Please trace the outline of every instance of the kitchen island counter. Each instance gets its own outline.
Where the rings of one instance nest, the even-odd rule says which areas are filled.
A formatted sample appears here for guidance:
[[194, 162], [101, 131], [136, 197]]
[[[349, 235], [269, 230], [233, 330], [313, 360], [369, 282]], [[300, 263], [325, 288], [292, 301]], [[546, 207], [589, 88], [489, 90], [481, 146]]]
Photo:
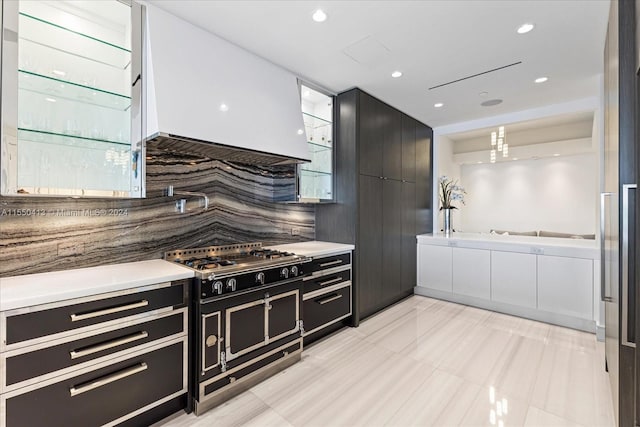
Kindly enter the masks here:
[[599, 247], [596, 240], [548, 237], [505, 235], [482, 233], [463, 233], [455, 232], [447, 236], [443, 234], [425, 234], [417, 236], [418, 244], [422, 244], [480, 249], [496, 250], [523, 253], [529, 253], [592, 259], [600, 259]]
[[599, 308], [600, 294], [600, 253], [596, 240], [545, 237], [463, 233], [453, 233], [448, 236], [441, 234], [417, 235], [418, 279], [414, 293], [442, 299], [591, 332], [602, 328]]

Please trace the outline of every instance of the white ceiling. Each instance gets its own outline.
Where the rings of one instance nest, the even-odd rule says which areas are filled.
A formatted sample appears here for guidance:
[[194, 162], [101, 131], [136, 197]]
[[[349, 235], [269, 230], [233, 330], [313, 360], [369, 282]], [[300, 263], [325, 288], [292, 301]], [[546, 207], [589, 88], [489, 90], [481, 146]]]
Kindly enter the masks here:
[[[602, 71], [602, 60], [610, 0], [553, 0], [337, 1], [257, 1], [149, 0], [154, 4], [269, 60], [335, 93], [357, 86], [401, 110], [434, 127], [598, 95], [598, 76]], [[518, 62], [522, 64], [432, 90], [427, 88]], [[323, 23], [315, 23], [310, 17], [318, 6], [327, 11], [328, 19]], [[517, 26], [532, 21], [537, 27], [523, 36], [516, 33]], [[492, 107], [481, 107], [479, 103], [492, 98], [505, 99], [502, 104]], [[532, 80], [541, 76], [549, 76], [549, 82], [536, 85]], [[396, 68], [405, 74], [396, 80], [389, 76]], [[432, 107], [437, 101], [446, 105], [438, 110]], [[482, 98], [479, 92], [489, 92]]]

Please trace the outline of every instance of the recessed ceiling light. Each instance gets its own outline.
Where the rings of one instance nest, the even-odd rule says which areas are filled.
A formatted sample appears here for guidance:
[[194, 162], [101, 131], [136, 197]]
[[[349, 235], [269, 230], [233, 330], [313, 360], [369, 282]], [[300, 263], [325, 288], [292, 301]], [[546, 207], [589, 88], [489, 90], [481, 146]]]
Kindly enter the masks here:
[[482, 161], [478, 161], [477, 164], [482, 164], [483, 162]]
[[54, 103], [58, 101], [57, 100], [53, 98], [48, 97], [44, 99], [46, 100], [46, 101]]
[[219, 108], [219, 110], [225, 112], [229, 110], [229, 108], [226, 104], [222, 103]]
[[394, 78], [398, 78], [402, 76], [404, 74], [400, 71], [396, 71], [398, 70], [395, 71], [390, 75]]
[[560, 154], [558, 153], [554, 153], [553, 156], [556, 157], [560, 156]]
[[434, 106], [436, 108], [440, 108], [444, 106], [444, 104], [442, 103], [435, 103]]
[[481, 106], [485, 107], [494, 106], [502, 103], [504, 101], [501, 99], [490, 99], [492, 100], [488, 100], [481, 103]]
[[298, 135], [301, 135], [305, 132], [301, 129], [298, 129], [297, 132]]
[[542, 83], [547, 81], [548, 79], [548, 77], [541, 77], [536, 79], [535, 78], [535, 83]]
[[515, 161], [519, 159], [514, 157], [512, 160]]
[[323, 10], [319, 9], [318, 9], [313, 13], [312, 18], [315, 22], [323, 22], [327, 19], [327, 15]]
[[66, 72], [59, 70], [56, 69], [52, 70], [52, 73], [59, 76], [64, 77], [66, 74]]
[[535, 26], [531, 23], [526, 23], [517, 28], [517, 33], [520, 34], [524, 34], [529, 32], [533, 30]]

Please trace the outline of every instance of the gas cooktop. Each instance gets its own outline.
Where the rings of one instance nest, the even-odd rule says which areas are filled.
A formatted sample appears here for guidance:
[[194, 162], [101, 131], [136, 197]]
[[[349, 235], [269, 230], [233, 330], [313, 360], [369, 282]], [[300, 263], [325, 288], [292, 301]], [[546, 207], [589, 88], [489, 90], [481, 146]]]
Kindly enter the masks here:
[[292, 253], [273, 250], [263, 248], [261, 243], [240, 244], [176, 250], [165, 253], [164, 258], [168, 261], [172, 261], [180, 264], [195, 271], [195, 276], [204, 279], [211, 279], [223, 277], [233, 274], [259, 270], [306, 261], [306, 257], [296, 255]]

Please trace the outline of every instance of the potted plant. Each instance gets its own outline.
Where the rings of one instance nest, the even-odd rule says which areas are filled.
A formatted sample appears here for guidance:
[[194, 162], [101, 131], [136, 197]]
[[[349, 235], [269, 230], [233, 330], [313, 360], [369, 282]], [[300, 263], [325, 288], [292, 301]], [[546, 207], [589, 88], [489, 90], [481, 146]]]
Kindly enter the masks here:
[[453, 180], [446, 176], [439, 176], [439, 190], [440, 208], [444, 213], [444, 224], [443, 229], [446, 235], [453, 231], [451, 221], [451, 211], [458, 208], [452, 204], [455, 202], [459, 202], [465, 205], [464, 196], [466, 193], [465, 189], [459, 185], [457, 180]]

